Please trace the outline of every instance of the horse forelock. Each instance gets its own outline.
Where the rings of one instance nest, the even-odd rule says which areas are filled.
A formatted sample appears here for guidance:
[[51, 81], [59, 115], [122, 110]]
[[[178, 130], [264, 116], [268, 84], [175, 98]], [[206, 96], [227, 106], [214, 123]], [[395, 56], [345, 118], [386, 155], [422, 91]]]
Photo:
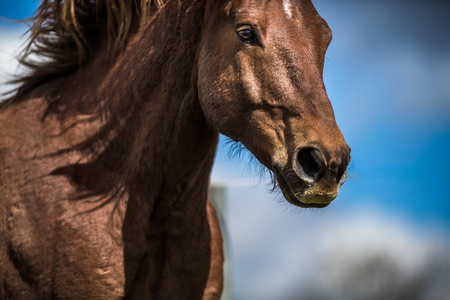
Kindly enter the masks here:
[[151, 11], [152, 6], [159, 10], [165, 0], [53, 0], [43, 0], [33, 16], [25, 21], [30, 23], [27, 42], [24, 49], [18, 56], [19, 63], [29, 69], [26, 74], [15, 79], [11, 82], [19, 85], [8, 102], [13, 102], [21, 96], [40, 84], [59, 75], [66, 74], [74, 71], [89, 61], [92, 48], [92, 43], [97, 41], [97, 38], [87, 38], [94, 31], [106, 33], [110, 49], [117, 50], [124, 46], [129, 33], [132, 22], [138, 22], [141, 30]]

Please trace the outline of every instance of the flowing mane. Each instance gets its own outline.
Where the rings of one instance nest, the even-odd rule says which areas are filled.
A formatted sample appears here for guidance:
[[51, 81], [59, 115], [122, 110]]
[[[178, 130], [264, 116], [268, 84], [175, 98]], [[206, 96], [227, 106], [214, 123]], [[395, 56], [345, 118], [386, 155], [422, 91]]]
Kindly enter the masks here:
[[89, 61], [93, 46], [98, 36], [103, 33], [107, 32], [110, 54], [124, 46], [129, 32], [134, 23], [139, 31], [150, 13], [152, 7], [159, 9], [162, 4], [163, 0], [52, 0], [43, 0], [41, 4], [32, 17], [26, 20], [32, 22], [28, 32], [28, 39], [25, 47], [18, 59], [20, 64], [28, 68], [28, 72], [12, 82], [19, 85], [14, 94], [7, 102], [12, 102], [38, 85], [49, 80], [75, 71]]

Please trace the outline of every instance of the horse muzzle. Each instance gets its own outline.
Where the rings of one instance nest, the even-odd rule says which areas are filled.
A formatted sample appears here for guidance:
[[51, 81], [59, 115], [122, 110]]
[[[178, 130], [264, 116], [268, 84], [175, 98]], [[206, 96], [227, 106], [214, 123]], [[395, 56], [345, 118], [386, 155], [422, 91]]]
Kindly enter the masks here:
[[350, 148], [347, 146], [344, 150], [340, 151], [333, 155], [329, 153], [325, 154], [317, 146], [308, 146], [296, 149], [292, 157], [287, 164], [283, 167], [275, 162], [272, 165], [277, 181], [285, 197], [291, 204], [306, 208], [312, 207], [321, 208], [328, 206], [337, 196], [340, 188], [344, 183], [346, 178], [346, 170], [350, 160]]

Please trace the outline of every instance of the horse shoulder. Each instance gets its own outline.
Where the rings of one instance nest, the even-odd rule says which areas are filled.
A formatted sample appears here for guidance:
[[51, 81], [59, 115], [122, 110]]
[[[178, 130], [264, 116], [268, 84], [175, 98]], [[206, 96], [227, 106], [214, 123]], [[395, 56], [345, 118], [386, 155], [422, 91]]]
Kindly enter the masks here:
[[42, 248], [37, 247], [36, 240], [38, 227], [32, 215], [35, 207], [30, 207], [34, 202], [27, 203], [25, 194], [30, 193], [26, 189], [26, 183], [33, 172], [33, 168], [24, 168], [25, 152], [33, 142], [28, 135], [34, 133], [25, 130], [28, 120], [27, 109], [25, 105], [20, 103], [8, 107], [0, 111], [0, 213], [1, 217], [0, 226], [0, 280], [3, 287], [0, 292], [0, 296], [24, 297], [28, 295], [33, 295], [32, 288], [35, 275], [43, 274], [47, 256], [41, 256], [41, 249], [45, 247], [45, 241]]
[[43, 118], [46, 108], [40, 99], [33, 99], [15, 104], [0, 112], [0, 213], [2, 217], [0, 223], [0, 297], [10, 295], [14, 298], [30, 295], [37, 295], [41, 298], [62, 297], [95, 297], [108, 295], [109, 299], [122, 298], [124, 293], [124, 280], [120, 230], [113, 230], [108, 222], [110, 218], [117, 228], [121, 228], [120, 219], [114, 215], [123, 211], [112, 205], [88, 213], [96, 199], [87, 197], [80, 201], [72, 201], [78, 192], [66, 176], [51, 176], [54, 169], [80, 160], [80, 155], [72, 151], [63, 151], [79, 141], [82, 130], [75, 126], [64, 132], [61, 121], [51, 117]]

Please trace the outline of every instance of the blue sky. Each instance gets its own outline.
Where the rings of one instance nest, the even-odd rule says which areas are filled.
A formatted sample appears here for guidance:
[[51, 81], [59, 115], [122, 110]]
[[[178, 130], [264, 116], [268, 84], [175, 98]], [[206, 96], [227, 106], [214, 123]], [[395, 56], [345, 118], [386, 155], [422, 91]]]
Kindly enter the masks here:
[[[23, 19], [28, 17], [35, 11], [39, 4], [39, 1], [27, 0], [21, 0], [9, 1], [3, 0], [5, 1], [0, 1], [0, 15], [6, 18], [13, 19]], [[2, 22], [1, 25], [4, 26], [8, 26], [6, 22]]]
[[317, 8], [329, 23], [335, 34], [334, 42], [329, 51], [325, 75], [327, 88], [335, 108], [338, 122], [352, 147], [353, 160], [352, 167], [354, 179], [348, 182], [347, 197], [353, 200], [342, 200], [349, 206], [365, 195], [373, 195], [374, 203], [369, 203], [407, 216], [416, 222], [425, 222], [438, 219], [450, 227], [450, 197], [447, 192], [450, 164], [448, 157], [450, 153], [450, 23], [448, 17], [450, 3], [443, 1], [352, 1], [317, 1]]
[[[304, 278], [306, 283], [323, 257], [317, 256], [319, 252], [328, 253], [332, 248], [322, 248], [335, 238], [335, 245], [348, 243], [355, 249], [368, 244], [367, 236], [390, 249], [396, 245], [400, 258], [410, 253], [413, 259], [404, 261], [407, 266], [425, 256], [420, 249], [412, 253], [411, 249], [439, 248], [441, 242], [450, 243], [450, 198], [448, 190], [450, 178], [450, 21], [450, 1], [399, 1], [319, 0], [313, 1], [318, 11], [330, 25], [334, 37], [327, 54], [324, 77], [328, 93], [334, 107], [337, 121], [352, 149], [352, 160], [347, 181], [336, 200], [325, 210], [304, 210], [292, 212], [279, 195], [270, 193], [264, 183], [249, 186], [259, 174], [248, 167], [247, 156], [239, 160], [228, 157], [225, 137], [221, 139], [212, 177], [213, 183], [227, 182], [231, 184], [227, 191], [227, 224], [233, 292], [235, 299], [275, 299], [281, 299], [281, 291], [294, 290], [300, 284], [292, 278]], [[38, 6], [34, 1], [0, 1], [0, 15], [10, 18], [25, 18]], [[8, 43], [5, 33], [12, 30], [23, 31], [23, 26], [0, 21], [0, 52]], [[393, 249], [389, 255], [397, 255]], [[310, 256], [311, 261], [303, 259]]]

